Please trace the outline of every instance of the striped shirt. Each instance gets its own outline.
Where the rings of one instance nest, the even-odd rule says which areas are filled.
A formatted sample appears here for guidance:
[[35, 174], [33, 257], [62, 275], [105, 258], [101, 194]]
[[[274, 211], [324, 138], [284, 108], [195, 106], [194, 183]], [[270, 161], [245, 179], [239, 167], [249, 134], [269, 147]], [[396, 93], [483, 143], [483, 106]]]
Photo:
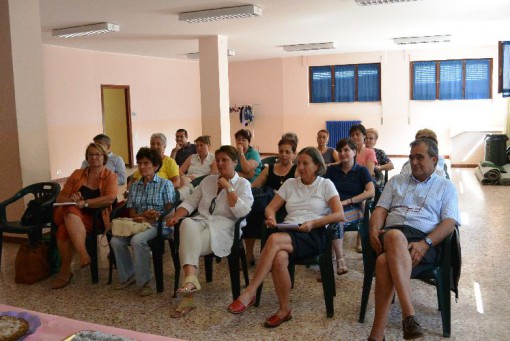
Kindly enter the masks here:
[[427, 234], [431, 232], [439, 223], [445, 219], [450, 218], [455, 220], [456, 224], [460, 225], [457, 194], [455, 187], [452, 182], [433, 173], [427, 180], [421, 182], [416, 179], [410, 174], [400, 174], [391, 178], [386, 185], [377, 205], [384, 208], [388, 211], [388, 215], [386, 219], [385, 226], [403, 225], [408, 225]]

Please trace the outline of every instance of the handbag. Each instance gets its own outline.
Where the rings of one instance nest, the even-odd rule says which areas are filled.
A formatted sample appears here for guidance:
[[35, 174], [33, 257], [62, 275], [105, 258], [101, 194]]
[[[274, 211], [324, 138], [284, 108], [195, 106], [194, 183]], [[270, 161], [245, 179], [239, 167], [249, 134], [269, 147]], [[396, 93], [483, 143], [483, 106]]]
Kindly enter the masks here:
[[27, 205], [26, 209], [22, 216], [20, 221], [22, 226], [23, 225], [35, 225], [39, 222], [37, 220], [38, 218], [39, 211], [41, 208], [41, 203], [35, 200], [30, 200]]
[[48, 259], [48, 245], [38, 244], [31, 246], [23, 243], [19, 248], [15, 260], [15, 283], [22, 284], [33, 284], [49, 276], [50, 274], [50, 267]]
[[112, 221], [111, 229], [113, 236], [122, 237], [128, 237], [147, 230], [153, 226], [149, 222], [143, 222], [142, 223], [136, 222], [131, 218], [117, 218]]

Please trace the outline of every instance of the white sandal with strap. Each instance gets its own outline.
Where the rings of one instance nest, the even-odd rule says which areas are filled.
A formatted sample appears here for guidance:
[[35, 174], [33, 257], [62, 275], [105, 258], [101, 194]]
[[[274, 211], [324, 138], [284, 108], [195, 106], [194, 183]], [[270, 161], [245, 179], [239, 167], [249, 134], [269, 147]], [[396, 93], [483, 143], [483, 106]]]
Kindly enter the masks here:
[[[192, 275], [193, 276], [189, 276], [185, 277], [184, 282], [184, 286], [178, 289], [177, 288], [177, 293], [184, 294], [189, 294], [194, 293], [201, 290], [201, 286], [196, 276]], [[191, 284], [195, 287], [191, 289], [190, 288], [186, 286], [189, 282]]]

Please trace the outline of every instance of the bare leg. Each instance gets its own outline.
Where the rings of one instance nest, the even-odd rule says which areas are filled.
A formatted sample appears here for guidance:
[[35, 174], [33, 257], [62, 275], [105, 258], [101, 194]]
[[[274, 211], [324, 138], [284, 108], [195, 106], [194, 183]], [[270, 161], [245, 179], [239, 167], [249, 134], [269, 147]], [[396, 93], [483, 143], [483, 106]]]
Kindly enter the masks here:
[[386, 253], [387, 262], [392, 281], [393, 281], [401, 306], [403, 319], [408, 316], [414, 315], [414, 308], [412, 304], [411, 297], [410, 280], [412, 268], [412, 260], [408, 250], [408, 244], [407, 240], [402, 232], [398, 230], [389, 230], [384, 237], [384, 246]]
[[61, 258], [61, 266], [58, 278], [66, 279], [70, 277], [71, 271], [71, 266], [73, 255], [74, 250], [70, 240], [64, 241], [57, 239], [57, 243]]
[[267, 274], [269, 273], [273, 266], [273, 262], [278, 252], [283, 251], [287, 252], [289, 254], [293, 252], [293, 250], [291, 238], [288, 233], [278, 233], [280, 232], [271, 234], [262, 250], [259, 260], [256, 267], [254, 275], [249, 285], [242, 294], [237, 298], [246, 306], [256, 294], [257, 289], [263, 281]]
[[291, 280], [290, 275], [288, 270], [289, 258], [289, 254], [285, 251], [279, 251], [276, 255], [273, 263], [272, 272], [272, 276], [274, 285], [278, 299], [279, 303], [279, 311], [275, 314], [282, 318], [286, 317], [291, 308], [289, 300], [291, 286]]
[[343, 238], [339, 239], [336, 239], [332, 240], [332, 248], [336, 258], [338, 262], [338, 260], [344, 257], [343, 248]]
[[383, 339], [389, 311], [394, 292], [394, 284], [391, 277], [387, 260], [386, 253], [379, 255], [376, 261], [376, 274], [375, 297], [375, 313], [374, 320], [370, 335], [373, 339], [379, 340]]
[[72, 244], [78, 253], [80, 257], [80, 265], [85, 265], [90, 263], [91, 259], [86, 249], [85, 242], [86, 234], [86, 230], [82, 220], [76, 215], [71, 213], [67, 213], [64, 217], [65, 225]]

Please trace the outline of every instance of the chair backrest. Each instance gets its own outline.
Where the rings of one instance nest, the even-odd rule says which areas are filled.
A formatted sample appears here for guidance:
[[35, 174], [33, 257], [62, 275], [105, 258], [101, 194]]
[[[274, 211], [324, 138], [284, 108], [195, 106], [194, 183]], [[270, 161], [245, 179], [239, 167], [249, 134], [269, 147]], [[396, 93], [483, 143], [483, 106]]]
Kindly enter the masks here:
[[42, 182], [27, 186], [23, 191], [27, 194], [33, 194], [35, 200], [42, 204], [50, 202], [52, 204], [60, 192], [60, 185], [55, 182]]
[[210, 174], [207, 174], [196, 178], [191, 181], [191, 183], [193, 187], [194, 188], [195, 188], [200, 184], [203, 179], [209, 175]]
[[39, 183], [32, 184], [20, 190], [10, 198], [1, 203], [0, 215], [2, 223], [6, 223], [6, 207], [10, 204], [28, 195], [32, 195], [34, 198], [32, 199], [40, 204], [40, 216], [39, 224], [44, 224], [52, 222], [52, 206], [60, 192], [60, 185], [55, 182], [41, 182]]
[[263, 166], [267, 165], [271, 165], [277, 163], [278, 161], [278, 156], [272, 156], [261, 159], [261, 162]]

